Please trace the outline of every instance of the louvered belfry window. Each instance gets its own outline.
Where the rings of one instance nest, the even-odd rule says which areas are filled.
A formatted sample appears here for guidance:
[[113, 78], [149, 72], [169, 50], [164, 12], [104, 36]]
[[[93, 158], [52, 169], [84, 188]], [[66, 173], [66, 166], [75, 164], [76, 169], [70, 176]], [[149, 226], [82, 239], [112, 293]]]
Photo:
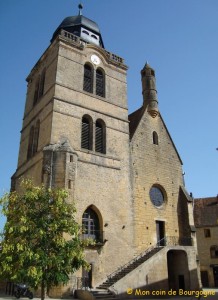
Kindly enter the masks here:
[[46, 70], [44, 68], [40, 77], [39, 89], [38, 94], [38, 98], [40, 98], [44, 93], [45, 76], [45, 74]]
[[103, 97], [105, 97], [104, 76], [103, 72], [99, 69], [97, 69], [96, 74], [96, 95]]
[[34, 132], [34, 136], [33, 143], [32, 152], [33, 156], [37, 151], [38, 147], [39, 134], [40, 126], [40, 121], [38, 120], [35, 127]]
[[40, 128], [40, 121], [38, 120], [36, 124], [36, 126], [32, 126], [30, 130], [29, 137], [28, 147], [27, 154], [27, 159], [28, 159], [32, 158], [37, 151], [38, 147], [39, 134]]
[[38, 98], [39, 93], [40, 81], [40, 77], [38, 77], [35, 85], [34, 99], [33, 104], [34, 106], [37, 102], [39, 97]]
[[92, 150], [91, 135], [91, 123], [89, 119], [85, 117], [83, 117], [82, 120], [82, 127], [81, 142], [81, 146], [82, 148]]
[[28, 147], [27, 154], [27, 159], [30, 159], [33, 155], [33, 150], [34, 134], [34, 126], [32, 126], [30, 130], [29, 137]]
[[35, 89], [33, 102], [33, 106], [36, 105], [36, 104], [40, 99], [43, 95], [44, 93], [44, 91], [45, 77], [46, 73], [46, 69], [44, 68], [41, 74], [41, 75], [38, 76], [35, 86]]
[[97, 121], [96, 120], [95, 135], [95, 150], [96, 152], [105, 153], [105, 126], [101, 123], [103, 122]]
[[90, 66], [86, 64], [84, 67], [84, 77], [83, 90], [91, 93], [93, 92], [93, 72], [91, 66]]

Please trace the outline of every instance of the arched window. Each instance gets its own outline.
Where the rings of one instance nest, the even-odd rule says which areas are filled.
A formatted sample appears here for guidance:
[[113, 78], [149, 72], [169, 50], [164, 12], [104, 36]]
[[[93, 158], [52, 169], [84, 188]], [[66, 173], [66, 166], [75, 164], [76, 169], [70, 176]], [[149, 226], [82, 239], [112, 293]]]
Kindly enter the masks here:
[[106, 153], [106, 128], [104, 122], [102, 120], [98, 120], [96, 121], [95, 132], [95, 151], [98, 152], [102, 153]]
[[40, 127], [40, 121], [38, 120], [36, 124], [36, 126], [31, 126], [30, 132], [29, 134], [29, 138], [27, 154], [27, 159], [29, 159], [33, 157], [33, 155], [37, 152], [38, 146], [39, 133]]
[[92, 127], [93, 127], [91, 118], [88, 116], [83, 116], [82, 121], [81, 141], [81, 148], [88, 149], [88, 150], [92, 150], [92, 135], [93, 137], [92, 131]]
[[34, 105], [38, 102], [39, 98], [43, 96], [44, 92], [44, 88], [45, 78], [46, 69], [44, 68], [41, 74], [41, 75], [38, 76], [35, 86], [34, 98], [33, 105]]
[[34, 132], [33, 145], [32, 149], [32, 153], [33, 155], [37, 152], [38, 146], [39, 135], [40, 125], [40, 121], [38, 120], [35, 127]]
[[103, 97], [105, 97], [105, 78], [104, 74], [102, 70], [98, 68], [96, 71], [96, 95]]
[[87, 64], [85, 64], [84, 69], [84, 77], [83, 90], [87, 92], [93, 93], [93, 71], [91, 66]]
[[96, 212], [90, 207], [88, 207], [83, 214], [82, 219], [82, 228], [83, 232], [82, 235], [83, 239], [91, 238], [97, 242], [102, 242], [102, 235], [100, 231], [100, 224], [98, 216]]
[[211, 258], [218, 258], [218, 245], [214, 245], [210, 247], [210, 252]]
[[153, 134], [153, 144], [159, 145], [158, 144], [158, 135], [156, 131], [154, 131]]

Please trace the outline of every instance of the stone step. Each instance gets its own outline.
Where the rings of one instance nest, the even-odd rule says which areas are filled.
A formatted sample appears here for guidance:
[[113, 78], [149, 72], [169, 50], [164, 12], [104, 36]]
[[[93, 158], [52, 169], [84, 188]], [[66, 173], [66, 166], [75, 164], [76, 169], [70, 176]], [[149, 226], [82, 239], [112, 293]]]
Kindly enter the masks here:
[[113, 276], [101, 284], [98, 288], [101, 289], [106, 289], [108, 288], [115, 283], [132, 271], [147, 260], [161, 250], [164, 247], [158, 247], [151, 249], [151, 251], [150, 252], [146, 252], [143, 256], [138, 256], [138, 259], [135, 260], [131, 262], [130, 263], [128, 266], [125, 266]]
[[100, 290], [95, 290], [91, 291], [91, 292], [95, 298], [97, 300], [115, 300], [118, 298], [115, 298], [115, 295], [109, 291], [105, 289], [104, 290], [102, 289]]

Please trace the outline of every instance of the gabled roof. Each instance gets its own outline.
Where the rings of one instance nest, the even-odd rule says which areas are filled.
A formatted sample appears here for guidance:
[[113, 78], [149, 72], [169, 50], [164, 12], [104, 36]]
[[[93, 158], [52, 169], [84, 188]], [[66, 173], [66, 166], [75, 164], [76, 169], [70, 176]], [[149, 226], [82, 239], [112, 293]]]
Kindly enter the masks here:
[[194, 201], [194, 215], [195, 225], [198, 227], [214, 226], [218, 226], [218, 196], [216, 197], [212, 197], [196, 199]]
[[[129, 122], [130, 141], [132, 139], [139, 124], [144, 113], [145, 109], [145, 107], [143, 106], [139, 108], [139, 109], [132, 113], [128, 116], [130, 124]], [[165, 128], [168, 135], [175, 150], [177, 154], [178, 158], [180, 161], [181, 165], [183, 165], [183, 163], [178, 152], [176, 147], [166, 126], [166, 125], [160, 113], [159, 114], [160, 118]]]
[[189, 194], [184, 186], [180, 186], [180, 190], [182, 191], [185, 196], [187, 200], [187, 201], [192, 203], [193, 201], [193, 199], [191, 195]]
[[128, 118], [130, 123], [129, 124], [130, 140], [131, 140], [135, 132], [135, 131], [137, 128], [143, 115], [145, 109], [143, 105], [142, 107], [137, 110], [129, 115]]

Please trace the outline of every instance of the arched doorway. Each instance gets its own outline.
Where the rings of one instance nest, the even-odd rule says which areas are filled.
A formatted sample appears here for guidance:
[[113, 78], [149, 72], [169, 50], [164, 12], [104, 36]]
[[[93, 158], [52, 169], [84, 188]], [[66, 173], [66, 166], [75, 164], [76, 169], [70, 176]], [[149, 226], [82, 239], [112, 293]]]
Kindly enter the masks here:
[[190, 289], [190, 277], [188, 265], [188, 261], [187, 254], [185, 251], [181, 250], [169, 250], [167, 254], [168, 275], [169, 287], [169, 289], [176, 290], [177, 290], [181, 289], [186, 290]]
[[[103, 222], [102, 217], [100, 211], [94, 205], [90, 205], [84, 212], [82, 216], [82, 238], [85, 239], [91, 239], [96, 243], [90, 247], [97, 249], [103, 245], [104, 244], [103, 237], [103, 230], [102, 232]], [[82, 270], [82, 283], [83, 287], [88, 288], [92, 288], [93, 282], [94, 262], [92, 264], [91, 262], [88, 270], [84, 268]]]

